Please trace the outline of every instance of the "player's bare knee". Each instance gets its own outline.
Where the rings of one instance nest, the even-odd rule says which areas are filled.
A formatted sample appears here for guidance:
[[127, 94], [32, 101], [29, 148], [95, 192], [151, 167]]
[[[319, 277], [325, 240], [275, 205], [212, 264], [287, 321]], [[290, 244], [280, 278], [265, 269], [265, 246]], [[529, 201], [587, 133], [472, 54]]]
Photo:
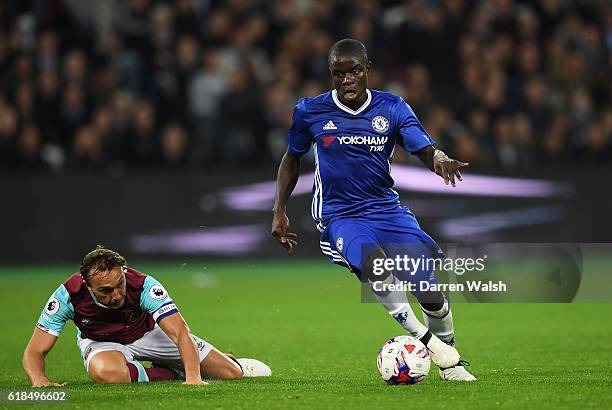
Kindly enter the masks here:
[[[99, 369], [95, 371], [90, 373], [91, 378], [97, 383], [106, 384], [110, 384], [127, 383], [128, 381], [125, 377], [129, 378], [129, 375], [127, 375], [123, 372], [117, 369]], [[127, 367], [126, 370], [127, 373]]]
[[109, 384], [126, 383], [130, 381], [129, 371], [126, 365], [124, 364], [100, 361], [94, 365], [89, 367], [89, 376], [97, 383]]

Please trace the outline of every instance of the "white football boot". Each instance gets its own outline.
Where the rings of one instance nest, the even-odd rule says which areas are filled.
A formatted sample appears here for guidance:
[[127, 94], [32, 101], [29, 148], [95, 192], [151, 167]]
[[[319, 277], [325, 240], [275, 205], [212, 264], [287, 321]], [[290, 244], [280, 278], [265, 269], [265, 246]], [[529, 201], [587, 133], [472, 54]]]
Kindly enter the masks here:
[[430, 353], [431, 359], [438, 367], [443, 369], [450, 368], [458, 364], [460, 360], [460, 356], [458, 352], [454, 347], [443, 342], [436, 336], [432, 334], [431, 337], [426, 346]]
[[443, 369], [439, 369], [439, 374], [442, 380], [455, 381], [477, 381], [476, 377], [474, 376], [465, 369], [465, 366], [469, 366], [468, 362], [460, 360], [457, 365], [447, 368]]
[[250, 358], [240, 358], [236, 359], [242, 368], [244, 377], [269, 377], [272, 373], [270, 367], [264, 363], [258, 360]]

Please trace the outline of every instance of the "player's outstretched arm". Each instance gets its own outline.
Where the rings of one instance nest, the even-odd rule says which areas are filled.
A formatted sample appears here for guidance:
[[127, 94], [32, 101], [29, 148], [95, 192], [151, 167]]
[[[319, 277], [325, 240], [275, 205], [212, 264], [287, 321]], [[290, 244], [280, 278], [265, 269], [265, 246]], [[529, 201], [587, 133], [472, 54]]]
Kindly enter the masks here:
[[195, 343], [191, 336], [189, 329], [181, 314], [177, 312], [171, 315], [167, 316], [160, 320], [159, 326], [173, 342], [177, 345], [185, 370], [185, 384], [207, 384], [201, 380], [199, 357]]
[[300, 165], [300, 157], [296, 155], [286, 152], [283, 157], [278, 172], [275, 199], [273, 210], [273, 219], [271, 233], [279, 242], [284, 247], [291, 253], [293, 249], [297, 244], [297, 234], [288, 232], [289, 220], [286, 214], [286, 206], [290, 196], [296, 185], [299, 177]]
[[460, 168], [467, 167], [469, 163], [460, 162], [449, 157], [442, 151], [437, 149], [430, 145], [416, 152], [415, 153], [428, 168], [443, 178], [446, 185], [451, 184], [453, 188], [456, 186], [455, 179], [456, 177], [459, 181], [463, 181], [462, 176], [459, 170]]
[[45, 372], [45, 357], [53, 347], [58, 337], [43, 331], [36, 327], [32, 336], [25, 350], [23, 357], [23, 367], [25, 372], [31, 383], [32, 387], [47, 387], [51, 386], [60, 387], [67, 383], [56, 383], [49, 380]]

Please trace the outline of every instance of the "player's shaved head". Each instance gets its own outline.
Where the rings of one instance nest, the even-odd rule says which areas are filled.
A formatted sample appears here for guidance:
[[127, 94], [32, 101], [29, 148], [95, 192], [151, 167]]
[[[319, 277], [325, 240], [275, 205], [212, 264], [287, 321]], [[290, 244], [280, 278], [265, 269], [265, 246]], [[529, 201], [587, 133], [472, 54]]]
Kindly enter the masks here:
[[365, 47], [360, 41], [353, 39], [342, 39], [331, 46], [328, 56], [328, 62], [332, 83], [336, 93], [337, 97], [341, 103], [352, 109], [356, 109], [366, 102], [367, 98], [368, 76], [372, 65], [368, 60], [367, 52]]
[[328, 54], [328, 63], [330, 66], [336, 61], [351, 59], [354, 59], [361, 63], [365, 66], [368, 62], [367, 50], [363, 43], [355, 39], [350, 39], [348, 38], [340, 40], [332, 45]]

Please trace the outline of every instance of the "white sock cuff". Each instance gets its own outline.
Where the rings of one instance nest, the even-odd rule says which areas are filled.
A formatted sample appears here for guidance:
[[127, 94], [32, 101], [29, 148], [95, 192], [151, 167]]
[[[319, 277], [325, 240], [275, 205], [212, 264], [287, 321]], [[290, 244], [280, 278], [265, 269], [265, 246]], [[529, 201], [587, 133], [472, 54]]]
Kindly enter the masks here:
[[149, 382], [149, 379], [145, 369], [143, 365], [137, 361], [132, 361], [134, 362], [128, 362], [131, 363], [137, 368], [138, 372], [138, 382]]
[[411, 335], [416, 338], [419, 339], [421, 339], [429, 330], [427, 327], [423, 326], [422, 327], [422, 328], [414, 332], [411, 332]]

